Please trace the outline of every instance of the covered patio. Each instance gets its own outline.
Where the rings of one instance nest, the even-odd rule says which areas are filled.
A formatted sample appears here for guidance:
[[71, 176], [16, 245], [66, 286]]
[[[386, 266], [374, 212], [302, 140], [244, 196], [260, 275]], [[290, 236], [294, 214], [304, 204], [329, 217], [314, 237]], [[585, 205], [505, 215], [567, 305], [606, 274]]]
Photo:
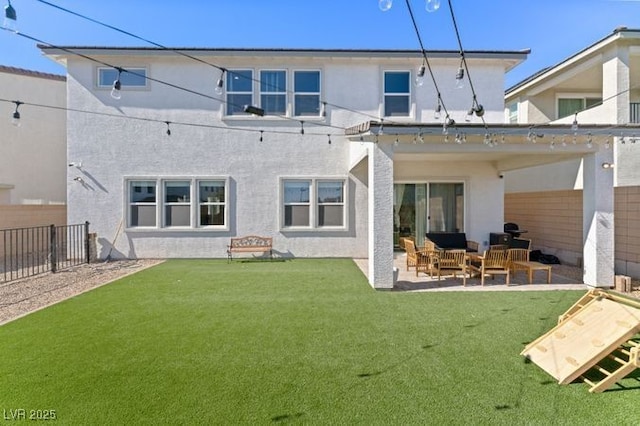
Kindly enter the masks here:
[[[368, 243], [367, 277], [374, 288], [398, 288], [398, 283], [415, 282], [401, 276], [394, 286], [393, 268], [397, 259], [394, 253], [394, 185], [398, 183], [427, 182], [460, 182], [464, 192], [461, 197], [464, 203], [454, 232], [466, 232], [468, 239], [479, 242], [480, 253], [489, 248], [489, 234], [502, 231], [504, 220], [504, 172], [579, 158], [583, 164], [583, 248], [584, 270], [580, 277], [569, 279], [555, 278], [559, 285], [576, 284], [607, 288], [614, 284], [614, 257], [613, 176], [611, 172], [616, 144], [620, 137], [634, 137], [640, 130], [639, 125], [590, 125], [548, 124], [529, 126], [514, 124], [486, 124], [450, 122], [449, 126], [432, 123], [398, 123], [371, 121], [348, 129], [347, 135], [352, 142], [350, 171], [353, 175], [368, 184]], [[443, 285], [425, 284], [422, 279], [420, 286], [438, 288]], [[469, 288], [479, 287], [472, 284]]]

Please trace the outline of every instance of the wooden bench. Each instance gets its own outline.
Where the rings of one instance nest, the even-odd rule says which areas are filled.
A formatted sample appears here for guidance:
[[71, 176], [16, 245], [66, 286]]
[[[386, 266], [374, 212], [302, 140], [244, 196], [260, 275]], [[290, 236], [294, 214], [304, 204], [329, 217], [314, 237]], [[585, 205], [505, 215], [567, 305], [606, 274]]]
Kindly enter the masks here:
[[270, 258], [273, 258], [272, 243], [272, 237], [263, 237], [252, 235], [243, 237], [231, 238], [227, 251], [228, 257], [228, 261], [231, 261], [233, 253], [269, 253]]

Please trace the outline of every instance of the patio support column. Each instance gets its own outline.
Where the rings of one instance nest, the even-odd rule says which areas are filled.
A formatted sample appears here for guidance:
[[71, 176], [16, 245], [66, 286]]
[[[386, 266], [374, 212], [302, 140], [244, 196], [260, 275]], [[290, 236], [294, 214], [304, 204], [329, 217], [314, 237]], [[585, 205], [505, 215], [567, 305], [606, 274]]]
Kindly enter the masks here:
[[585, 155], [583, 161], [583, 253], [584, 260], [583, 279], [585, 284], [595, 287], [609, 287], [614, 285], [614, 203], [613, 170], [609, 168], [603, 168], [603, 163], [613, 163], [613, 150], [601, 148], [598, 152]]
[[368, 197], [369, 201], [368, 208], [369, 225], [368, 232], [368, 254], [369, 282], [375, 288], [393, 288], [393, 158], [393, 148], [390, 144], [376, 143], [370, 146], [368, 175], [369, 187]]

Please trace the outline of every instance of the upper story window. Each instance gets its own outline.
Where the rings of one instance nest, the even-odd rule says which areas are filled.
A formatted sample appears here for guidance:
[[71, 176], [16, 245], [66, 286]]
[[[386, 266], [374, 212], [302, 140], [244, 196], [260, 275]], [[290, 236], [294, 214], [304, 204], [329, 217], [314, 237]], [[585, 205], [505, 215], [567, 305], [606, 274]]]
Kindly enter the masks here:
[[282, 227], [290, 229], [344, 229], [346, 222], [346, 180], [342, 179], [286, 179], [282, 181], [283, 201], [283, 208]]
[[572, 97], [564, 96], [557, 99], [557, 110], [558, 112], [557, 117], [558, 119], [569, 116], [602, 103], [602, 98], [594, 96], [592, 97], [578, 97], [580, 96]]
[[130, 87], [131, 88], [143, 88], [147, 87], [147, 72], [146, 68], [122, 68], [125, 70], [119, 74], [117, 70], [113, 68], [102, 68], [98, 68], [98, 75], [97, 82], [98, 87], [111, 88], [114, 82], [119, 78], [122, 88]]
[[410, 72], [406, 71], [385, 71], [384, 76], [384, 117], [406, 117], [410, 115]]
[[260, 73], [260, 105], [266, 114], [278, 114], [282, 115], [286, 114], [287, 103], [286, 88], [286, 71], [280, 70], [262, 70]]
[[226, 74], [226, 101], [227, 115], [246, 115], [244, 108], [245, 105], [253, 105], [253, 70], [229, 70]]
[[319, 116], [321, 111], [320, 104], [320, 71], [294, 71], [294, 116]]
[[508, 107], [508, 122], [511, 123], [518, 123], [518, 103], [516, 102], [512, 102]]

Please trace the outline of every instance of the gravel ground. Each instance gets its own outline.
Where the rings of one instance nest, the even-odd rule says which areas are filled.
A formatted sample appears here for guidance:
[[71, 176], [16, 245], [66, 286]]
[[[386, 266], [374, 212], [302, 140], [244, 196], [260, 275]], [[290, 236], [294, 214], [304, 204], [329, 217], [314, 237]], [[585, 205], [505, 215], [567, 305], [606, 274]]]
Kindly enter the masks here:
[[0, 325], [79, 294], [160, 263], [163, 260], [149, 259], [140, 259], [136, 260], [120, 260], [79, 265], [56, 273], [46, 273], [14, 281], [0, 285]]
[[[163, 260], [151, 259], [140, 259], [136, 260], [121, 260], [80, 265], [55, 273], [47, 273], [11, 282], [0, 286], [0, 325], [79, 294], [109, 283], [115, 280], [163, 262]], [[569, 278], [575, 278], [576, 282], [582, 282], [582, 269], [564, 265], [554, 265], [554, 272]], [[640, 281], [633, 279], [632, 284], [634, 290], [631, 295], [640, 299]]]

